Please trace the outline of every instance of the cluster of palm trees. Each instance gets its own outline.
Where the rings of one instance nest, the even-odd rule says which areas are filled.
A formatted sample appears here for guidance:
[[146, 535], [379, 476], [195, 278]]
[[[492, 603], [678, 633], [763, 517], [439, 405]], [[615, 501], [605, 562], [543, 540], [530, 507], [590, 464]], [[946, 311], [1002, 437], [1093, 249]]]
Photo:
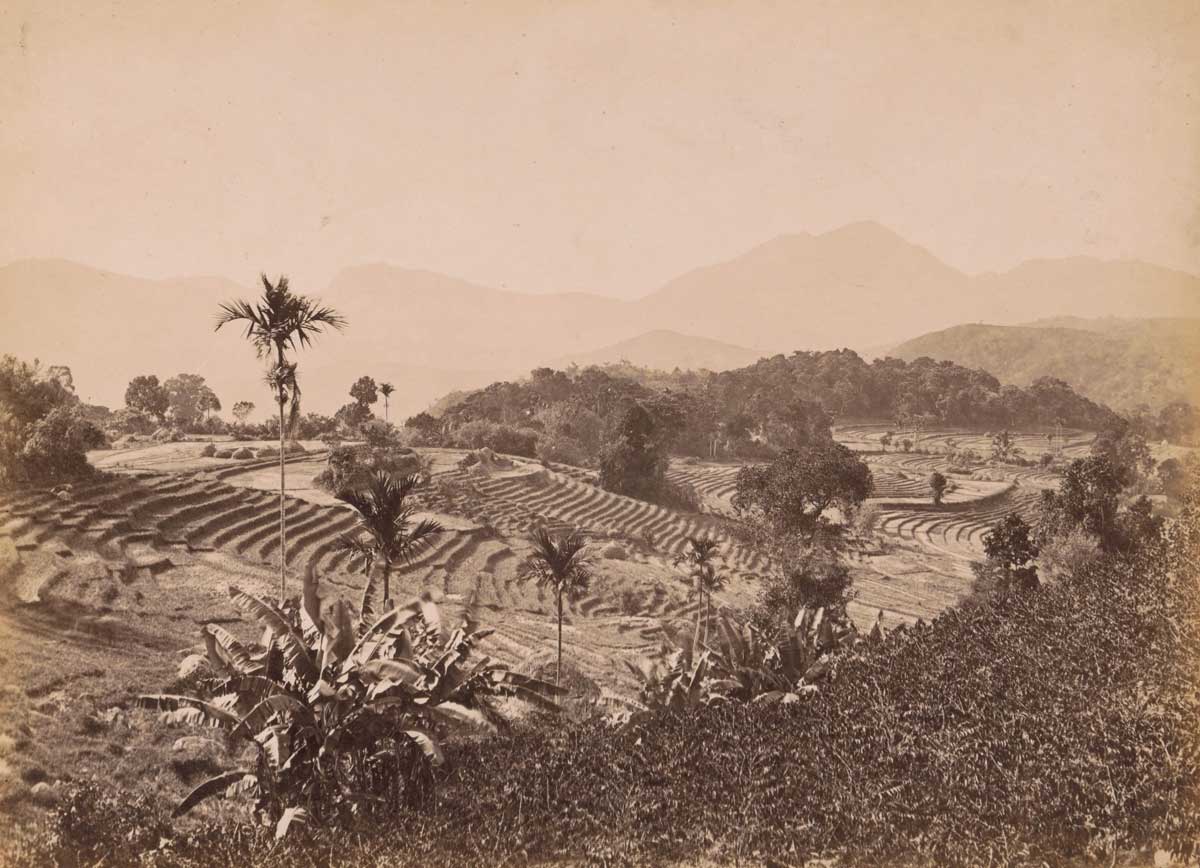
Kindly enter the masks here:
[[[252, 344], [259, 358], [269, 361], [265, 379], [279, 407], [279, 591], [281, 603], [286, 600], [286, 443], [300, 416], [300, 391], [296, 364], [287, 355], [312, 344], [314, 338], [328, 330], [342, 331], [348, 323], [344, 316], [315, 299], [292, 292], [285, 276], [273, 282], [263, 273], [263, 294], [255, 301], [238, 300], [220, 304], [215, 329], [236, 323], [245, 327], [244, 337]], [[337, 497], [357, 512], [357, 526], [341, 540], [342, 547], [355, 555], [369, 576], [376, 563], [381, 566], [384, 601], [390, 600], [390, 579], [394, 569], [408, 563], [445, 530], [434, 519], [418, 519], [409, 497], [421, 482], [418, 475], [396, 478], [382, 472], [375, 475], [364, 489], [343, 492]], [[522, 565], [520, 576], [549, 589], [555, 600], [557, 626], [556, 687], [562, 678], [562, 634], [564, 602], [572, 600], [588, 588], [593, 572], [585, 539], [578, 529], [560, 537], [540, 527], [531, 536], [532, 550]], [[723, 586], [723, 578], [716, 568], [717, 543], [709, 538], [689, 537], [686, 550], [675, 562], [686, 565], [694, 594], [701, 598], [695, 632], [699, 641], [703, 622], [705, 643], [713, 593]], [[385, 382], [379, 387], [385, 399], [385, 421], [393, 385]]]

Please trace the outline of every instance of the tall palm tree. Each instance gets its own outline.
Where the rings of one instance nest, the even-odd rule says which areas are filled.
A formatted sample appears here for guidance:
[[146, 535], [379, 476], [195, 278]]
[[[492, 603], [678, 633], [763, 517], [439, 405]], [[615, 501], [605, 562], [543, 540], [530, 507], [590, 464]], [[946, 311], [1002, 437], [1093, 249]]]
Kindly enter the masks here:
[[[294, 428], [300, 414], [300, 391], [296, 373], [297, 363], [288, 361], [286, 352], [309, 346], [314, 337], [328, 328], [342, 330], [347, 323], [343, 315], [313, 299], [290, 292], [287, 278], [282, 276], [274, 284], [262, 273], [263, 295], [255, 302], [239, 300], [221, 304], [216, 323], [216, 331], [229, 323], [245, 324], [245, 336], [253, 345], [259, 357], [271, 360], [265, 379], [275, 395], [279, 408], [279, 471], [280, 598], [282, 603], [286, 596], [285, 434]], [[290, 402], [290, 425], [285, 428], [285, 408]]]
[[537, 528], [531, 538], [533, 550], [523, 563], [520, 574], [521, 578], [534, 580], [540, 585], [549, 588], [555, 594], [557, 619], [557, 644], [556, 687], [560, 685], [562, 670], [562, 626], [564, 597], [571, 600], [587, 588], [591, 578], [591, 565], [585, 554], [586, 544], [580, 532], [576, 530], [557, 540], [546, 528]]
[[364, 558], [364, 573], [369, 576], [376, 560], [382, 561], [383, 579], [383, 598], [385, 602], [390, 598], [390, 578], [393, 568], [410, 560], [431, 542], [431, 537], [444, 531], [442, 526], [429, 518], [412, 525], [415, 509], [405, 501], [421, 481], [416, 474], [397, 479], [387, 472], [380, 471], [373, 475], [367, 487], [360, 491], [348, 490], [337, 495], [338, 499], [354, 508], [358, 514], [358, 524], [354, 531], [341, 539], [341, 546]]
[[[692, 593], [699, 596], [701, 607], [698, 611], [695, 635], [696, 640], [706, 644], [710, 617], [712, 592], [722, 589], [726, 578], [717, 572], [715, 560], [717, 554], [718, 544], [714, 539], [704, 537], [688, 536], [686, 550], [675, 559], [675, 565], [686, 564], [692, 585]], [[701, 640], [701, 619], [704, 625], [704, 634]]]
[[388, 421], [389, 409], [389, 397], [394, 391], [394, 386], [390, 383], [385, 382], [379, 386], [379, 390], [383, 397], [385, 402], [385, 422]]

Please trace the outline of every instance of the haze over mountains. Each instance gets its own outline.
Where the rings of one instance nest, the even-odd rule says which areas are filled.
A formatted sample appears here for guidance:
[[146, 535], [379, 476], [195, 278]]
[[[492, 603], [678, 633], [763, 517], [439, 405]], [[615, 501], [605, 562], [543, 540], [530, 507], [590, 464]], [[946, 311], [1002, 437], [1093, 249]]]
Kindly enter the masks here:
[[[971, 322], [1019, 323], [1046, 317], [1200, 317], [1200, 277], [1139, 262], [1105, 262], [1083, 258], [1031, 261], [1003, 274], [967, 275], [875, 223], [856, 223], [823, 235], [782, 235], [726, 262], [697, 268], [636, 301], [581, 293], [531, 294], [493, 289], [435, 273], [380, 264], [345, 268], [327, 287], [306, 286], [302, 274], [291, 275], [295, 291], [317, 295], [343, 312], [352, 324], [344, 336], [329, 336], [299, 358], [306, 409], [329, 413], [348, 400], [349, 384], [364, 373], [397, 385], [391, 404], [396, 415], [414, 412], [448, 391], [521, 375], [537, 365], [627, 360], [662, 367], [738, 367], [761, 355], [798, 349], [867, 348], [893, 344], [907, 337]], [[252, 350], [233, 333], [211, 333], [217, 302], [258, 294], [259, 286], [211, 276], [154, 281], [99, 271], [60, 260], [25, 260], [0, 268], [1, 350], [72, 367], [80, 395], [93, 402], [121, 406], [126, 382], [136, 374], [194, 372], [206, 377], [226, 406], [243, 399], [255, 400], [262, 413], [268, 400]], [[995, 348], [970, 362], [1014, 381], [1026, 373], [1017, 365], [1009, 376], [996, 369], [1008, 351]]]

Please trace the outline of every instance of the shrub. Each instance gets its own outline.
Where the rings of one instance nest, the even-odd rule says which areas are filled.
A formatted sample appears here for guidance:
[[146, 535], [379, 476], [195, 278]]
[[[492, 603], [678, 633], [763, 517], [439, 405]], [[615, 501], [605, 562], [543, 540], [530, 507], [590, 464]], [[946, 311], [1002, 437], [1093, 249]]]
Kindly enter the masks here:
[[601, 554], [603, 558], [613, 560], [625, 560], [629, 557], [625, 548], [618, 544], [614, 543], [608, 545], [602, 550]]
[[217, 448], [214, 444], [210, 442], [203, 447], [200, 453], [201, 457], [215, 457]]
[[107, 423], [106, 428], [114, 437], [127, 434], [150, 435], [157, 427], [157, 423], [151, 416], [143, 412], [127, 408], [121, 408], [114, 412]]
[[314, 479], [315, 485], [334, 495], [349, 490], [357, 490], [365, 487], [375, 474], [382, 472], [398, 477], [426, 473], [428, 468], [419, 456], [406, 446], [392, 449], [374, 448], [363, 445], [342, 445], [331, 450], [326, 461], [326, 468]]
[[248, 447], [243, 446], [233, 451], [231, 455], [232, 458], [238, 460], [245, 460], [254, 458], [255, 456], [254, 450]]

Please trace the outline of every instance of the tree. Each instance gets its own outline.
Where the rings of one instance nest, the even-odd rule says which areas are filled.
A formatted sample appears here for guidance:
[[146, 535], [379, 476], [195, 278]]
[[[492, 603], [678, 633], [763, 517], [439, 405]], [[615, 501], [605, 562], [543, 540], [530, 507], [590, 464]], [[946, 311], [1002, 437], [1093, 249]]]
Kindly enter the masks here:
[[125, 394], [125, 404], [129, 409], [145, 413], [153, 417], [160, 425], [165, 424], [167, 412], [170, 406], [170, 397], [166, 389], [160, 384], [157, 375], [142, 375], [133, 378], [128, 385]]
[[888, 446], [892, 443], [894, 435], [892, 431], [886, 431], [880, 438], [880, 442], [883, 448], [882, 451], [886, 453]]
[[390, 383], [386, 382], [379, 385], [379, 392], [383, 397], [385, 405], [385, 421], [388, 421], [389, 413], [389, 399], [394, 391], [394, 386]]
[[253, 412], [255, 408], [255, 403], [248, 401], [237, 401], [234, 405], [231, 411], [240, 424], [244, 425], [249, 417]]
[[342, 538], [341, 547], [363, 558], [365, 575], [369, 577], [375, 561], [382, 563], [383, 601], [390, 599], [390, 577], [394, 567], [409, 561], [431, 542], [433, 536], [443, 531], [442, 526], [429, 518], [412, 524], [415, 510], [406, 500], [420, 483], [420, 476], [408, 475], [398, 479], [385, 472], [378, 472], [372, 476], [368, 485], [362, 490], [345, 490], [336, 495], [338, 499], [352, 507], [357, 513], [357, 525], [354, 532]]
[[410, 428], [426, 433], [437, 433], [441, 428], [439, 420], [427, 412], [422, 412], [410, 417], [405, 421], [404, 426]]
[[[708, 626], [710, 619], [712, 593], [721, 589], [725, 581], [724, 576], [717, 572], [715, 560], [719, 543], [708, 537], [688, 536], [686, 550], [675, 559], [675, 565], [685, 564], [692, 584], [692, 593], [698, 596], [700, 604], [697, 614], [696, 639], [704, 644], [708, 642]], [[704, 625], [703, 639], [701, 640], [701, 620]]]
[[346, 434], [353, 437], [358, 435], [362, 427], [373, 418], [368, 406], [357, 402], [349, 402], [338, 409], [333, 418]]
[[732, 500], [735, 511], [743, 521], [749, 523], [751, 532], [771, 544], [800, 542], [809, 546], [821, 536], [832, 540], [840, 535], [841, 527], [831, 522], [825, 513], [831, 507], [837, 506], [847, 521], [872, 490], [871, 471], [852, 451], [840, 444], [831, 442], [798, 450], [787, 450], [772, 464], [742, 467], [736, 478], [736, 491]]
[[271, 360], [266, 379], [275, 396], [279, 409], [279, 460], [280, 480], [279, 499], [280, 521], [280, 602], [286, 598], [285, 437], [289, 427], [285, 425], [285, 408], [290, 403], [289, 414], [293, 425], [300, 419], [300, 395], [296, 363], [287, 361], [286, 352], [309, 346], [314, 338], [328, 328], [343, 330], [347, 320], [334, 310], [308, 297], [292, 293], [286, 277], [280, 277], [274, 284], [262, 273], [263, 294], [256, 303], [240, 300], [222, 304], [217, 315], [216, 331], [228, 324], [240, 323], [245, 325], [245, 337], [254, 347], [258, 356]]
[[564, 598], [573, 599], [588, 587], [591, 577], [591, 565], [586, 556], [586, 545], [583, 537], [577, 530], [557, 540], [546, 528], [537, 528], [531, 538], [533, 549], [522, 565], [520, 575], [523, 579], [536, 581], [539, 585], [549, 588], [555, 597], [557, 620], [557, 639], [556, 688], [561, 684], [562, 662], [562, 623]]
[[1066, 469], [1058, 491], [1043, 490], [1041, 497], [1038, 535], [1041, 542], [1079, 527], [1097, 537], [1104, 552], [1120, 549], [1121, 541], [1117, 520], [1121, 491], [1132, 479], [1132, 473], [1129, 469], [1116, 464], [1108, 454], [1096, 454], [1071, 462]]
[[61, 377], [50, 374], [35, 361], [32, 365], [20, 361], [9, 354], [0, 359], [0, 488], [26, 482], [47, 482], [84, 472], [88, 468], [85, 451], [102, 445], [103, 436], [87, 416], [76, 395], [68, 389]]
[[1027, 590], [1036, 589], [1039, 585], [1038, 572], [1033, 562], [1039, 553], [1039, 547], [1033, 540], [1031, 534], [1032, 529], [1016, 512], [1009, 514], [983, 537], [983, 547], [989, 563], [985, 565], [972, 564], [978, 578], [983, 578], [990, 572], [998, 572], [1002, 578], [1001, 587], [1005, 589], [1015, 586]]
[[215, 393], [206, 385], [204, 377], [194, 374], [180, 374], [164, 382], [163, 387], [168, 396], [170, 408], [169, 413], [171, 420], [184, 431], [193, 430], [210, 412], [220, 412], [221, 405]]
[[375, 381], [370, 376], [362, 376], [353, 384], [349, 392], [350, 396], [361, 406], [368, 408], [378, 400], [377, 387]]
[[1158, 464], [1156, 473], [1164, 494], [1173, 500], [1182, 501], [1188, 488], [1189, 474], [1183, 463], [1178, 458], [1167, 458]]
[[935, 471], [929, 476], [928, 483], [932, 493], [932, 497], [934, 505], [940, 505], [948, 485], [948, 480], [942, 473]]
[[667, 458], [654, 421], [649, 412], [639, 404], [635, 404], [626, 411], [617, 428], [615, 438], [600, 451], [599, 485], [606, 490], [645, 500], [653, 500], [662, 491], [667, 463]]

